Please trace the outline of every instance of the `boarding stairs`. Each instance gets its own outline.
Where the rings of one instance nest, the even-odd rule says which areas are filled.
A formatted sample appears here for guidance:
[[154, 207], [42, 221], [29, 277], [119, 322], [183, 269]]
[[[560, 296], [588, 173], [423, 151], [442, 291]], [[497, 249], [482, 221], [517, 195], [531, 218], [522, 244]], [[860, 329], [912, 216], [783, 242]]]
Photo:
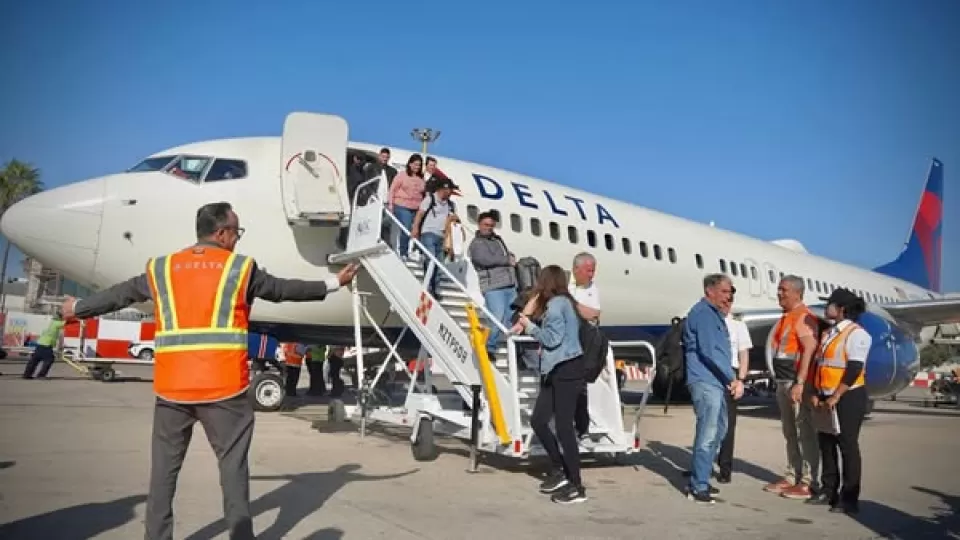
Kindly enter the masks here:
[[[387, 181], [383, 174], [357, 187], [351, 200], [345, 185], [348, 125], [342, 117], [294, 111], [285, 120], [282, 142], [281, 194], [288, 223], [294, 227], [347, 227], [346, 250], [327, 258], [331, 266], [357, 261], [366, 269], [351, 286], [357, 361], [358, 405], [347, 406], [340, 401], [331, 405], [331, 416], [359, 421], [362, 436], [368, 419], [412, 428], [411, 440], [415, 457], [427, 459], [435, 455], [432, 439], [435, 431], [470, 440], [472, 449], [520, 457], [542, 454], [528, 422], [538, 391], [538, 377], [534, 372], [518, 369], [517, 343], [534, 341], [529, 337], [512, 335], [485, 310], [472, 265], [462, 257], [448, 265], [429, 255], [417, 239], [409, 240], [428, 260], [427, 268], [403, 260], [381, 237], [382, 224], [409, 237], [409, 232], [386, 209]], [[581, 447], [582, 452], [624, 453], [639, 448], [638, 423], [650, 392], [649, 380], [630, 429], [624, 426], [612, 350], [608, 357], [606, 374], [588, 387], [592, 443]], [[375, 399], [379, 381], [396, 360], [410, 377], [404, 404], [399, 408]], [[372, 295], [382, 295], [407, 326], [391, 341], [366, 306]], [[362, 350], [378, 344], [362, 343], [371, 328], [389, 349], [388, 357], [371, 378], [366, 376]], [[409, 370], [397, 351], [400, 341], [411, 331], [422, 345], [416, 367], [423, 369], [423, 384], [417, 369]], [[505, 338], [493, 358], [488, 358], [485, 345], [487, 330], [480, 321], [497, 326]], [[447, 378], [457, 393], [452, 397], [432, 389], [432, 365]], [[654, 361], [650, 373], [656, 373], [654, 348], [647, 342], [613, 342], [610, 347], [645, 347]], [[439, 299], [429, 295], [423, 277], [439, 273]], [[376, 194], [358, 206], [357, 193]], [[378, 289], [361, 291], [357, 285], [363, 280], [365, 288]]]
[[[496, 321], [503, 337], [493, 359], [488, 357], [485, 345], [487, 330], [479, 321], [492, 322], [493, 318], [485, 308], [478, 288], [465, 285], [477, 276], [466, 259], [445, 263], [431, 256], [417, 239], [409, 239], [425, 262], [403, 260], [381, 237], [381, 225], [386, 222], [401, 234], [410, 234], [376, 197], [363, 206], [352, 201], [346, 251], [329, 257], [331, 265], [358, 261], [390, 305], [422, 344], [417, 366], [423, 370], [424, 382], [420, 385], [418, 370], [407, 371], [410, 381], [404, 407], [366, 406], [362, 390], [376, 387], [377, 381], [363, 381], [363, 354], [357, 356], [361, 404], [344, 408], [344, 416], [366, 418], [412, 427], [411, 441], [415, 456], [428, 459], [436, 455], [432, 447], [433, 433], [439, 432], [470, 440], [478, 450], [517, 457], [543, 454], [529, 423], [540, 384], [537, 373], [518, 365], [518, 343], [534, 341], [530, 337], [513, 335]], [[639, 448], [638, 423], [649, 393], [647, 388], [630, 430], [624, 426], [619, 390], [616, 382], [613, 350], [610, 351], [606, 373], [588, 387], [591, 424], [589, 441], [581, 441], [581, 453], [627, 453]], [[383, 342], [390, 343], [366, 307], [364, 297], [374, 293], [360, 291], [354, 286], [354, 319], [358, 350], [371, 346], [361, 342], [361, 326], [372, 325]], [[431, 388], [431, 370], [439, 368], [463, 400], [444, 400]], [[439, 272], [438, 299], [429, 294], [426, 279], [435, 272]], [[616, 346], [646, 346], [655, 362], [654, 348], [645, 342], [610, 344]], [[403, 363], [395, 351], [402, 335], [390, 347], [391, 358]], [[368, 184], [387, 184], [382, 175], [362, 185], [358, 193]], [[374, 379], [383, 375], [390, 359], [380, 367]], [[378, 186], [372, 190], [383, 195], [384, 191]]]

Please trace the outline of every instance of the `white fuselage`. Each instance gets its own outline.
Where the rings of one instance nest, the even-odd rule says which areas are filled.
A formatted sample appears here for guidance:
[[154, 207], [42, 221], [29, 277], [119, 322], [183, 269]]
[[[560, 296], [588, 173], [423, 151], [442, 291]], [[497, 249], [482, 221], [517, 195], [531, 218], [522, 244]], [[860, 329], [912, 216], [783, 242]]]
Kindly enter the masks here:
[[[667, 325], [673, 316], [682, 316], [702, 294], [702, 276], [726, 270], [737, 288], [736, 309], [777, 309], [776, 286], [782, 274], [796, 274], [809, 281], [805, 301], [811, 305], [840, 285], [865, 294], [870, 301], [888, 302], [940, 296], [907, 282], [750, 237], [561, 185], [481, 165], [439, 157], [439, 167], [458, 183], [462, 196], [453, 199], [472, 234], [477, 213], [494, 208], [502, 215], [498, 232], [518, 258], [528, 256], [569, 269], [575, 254], [585, 251], [596, 256], [604, 326], [643, 327]], [[204, 203], [223, 200], [232, 203], [246, 232], [236, 249], [255, 258], [260, 267], [281, 278], [322, 279], [330, 275], [326, 256], [335, 251], [336, 227], [290, 227], [281, 200], [281, 137], [264, 137], [201, 142], [167, 150], [154, 155], [190, 154], [246, 160], [249, 174], [244, 178], [197, 184], [160, 172], [124, 173], [67, 186], [28, 199], [38, 218], [31, 221], [32, 232], [18, 232], [19, 215], [4, 220], [4, 230], [24, 251], [80, 282], [102, 289], [143, 272], [147, 258], [179, 249], [195, 241], [194, 222], [196, 209]], [[349, 294], [339, 293], [322, 302], [277, 304], [258, 301], [252, 313], [253, 320], [340, 327], [353, 325]], [[401, 170], [411, 152], [394, 147], [391, 162]], [[95, 222], [99, 202], [102, 216], [96, 232], [81, 230]], [[350, 147], [375, 153], [381, 147], [357, 143]], [[64, 226], [65, 212], [75, 212], [76, 221]], [[373, 312], [386, 313], [383, 301], [372, 304]]]

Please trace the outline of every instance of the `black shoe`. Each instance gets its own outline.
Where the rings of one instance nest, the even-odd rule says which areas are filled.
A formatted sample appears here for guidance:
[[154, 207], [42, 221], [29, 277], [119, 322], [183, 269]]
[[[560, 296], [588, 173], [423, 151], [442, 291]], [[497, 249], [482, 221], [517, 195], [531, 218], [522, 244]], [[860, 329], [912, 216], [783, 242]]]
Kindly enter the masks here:
[[732, 476], [731, 472], [719, 472], [716, 476], [717, 481], [722, 484], [726, 484], [731, 482]]
[[540, 492], [545, 494], [554, 492], [568, 485], [570, 483], [562, 471], [552, 471], [542, 483], [541, 483], [539, 488]]
[[825, 505], [836, 506], [837, 503], [835, 499], [828, 494], [822, 492], [817, 494], [813, 495], [805, 501], [805, 504], [815, 505], [819, 505], [821, 506]]
[[587, 501], [587, 497], [583, 486], [576, 487], [572, 485], [568, 485], [566, 488], [551, 496], [551, 501], [561, 504], [573, 504]]
[[712, 495], [706, 491], [698, 492], [693, 491], [691, 488], [687, 488], [686, 495], [687, 499], [703, 504], [714, 504], [715, 500]]
[[859, 512], [859, 508], [858, 503], [839, 503], [839, 504], [832, 506], [829, 511], [832, 513], [841, 513], [851, 515], [857, 514]]
[[708, 484], [708, 490], [711, 495], [714, 495], [719, 493], [719, 489], [710, 484]]

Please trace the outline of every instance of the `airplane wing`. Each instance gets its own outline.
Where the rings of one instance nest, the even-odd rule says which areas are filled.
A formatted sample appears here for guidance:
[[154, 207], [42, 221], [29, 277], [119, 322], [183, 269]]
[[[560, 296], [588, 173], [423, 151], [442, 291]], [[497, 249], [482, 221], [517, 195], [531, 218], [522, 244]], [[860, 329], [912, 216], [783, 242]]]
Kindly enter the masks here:
[[960, 323], [960, 298], [947, 298], [943, 299], [921, 300], [882, 304], [880, 307], [898, 320], [919, 327], [937, 326], [941, 324]]

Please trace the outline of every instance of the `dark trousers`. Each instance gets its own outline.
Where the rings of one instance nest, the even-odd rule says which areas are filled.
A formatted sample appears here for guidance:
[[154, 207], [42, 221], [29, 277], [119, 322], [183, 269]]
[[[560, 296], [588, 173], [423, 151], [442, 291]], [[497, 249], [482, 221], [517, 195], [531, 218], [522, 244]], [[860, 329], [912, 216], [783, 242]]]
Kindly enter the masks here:
[[40, 371], [36, 373], [36, 377], [46, 377], [55, 359], [54, 352], [51, 346], [37, 345], [26, 365], [23, 375], [24, 378], [33, 378], [38, 362], [40, 365]]
[[285, 378], [285, 393], [287, 396], [296, 397], [302, 366], [303, 365], [298, 365], [284, 364]]
[[[574, 416], [579, 396], [585, 385], [581, 363], [579, 357], [560, 363], [543, 380], [531, 417], [531, 427], [550, 458], [554, 468], [563, 470], [568, 480], [575, 486], [581, 487], [579, 447], [574, 429]], [[548, 424], [553, 417], [556, 430], [556, 438], [551, 431]]]
[[323, 373], [323, 360], [322, 358], [318, 360], [311, 360], [306, 362], [309, 375], [309, 389], [307, 393], [310, 395], [323, 395], [326, 391]]
[[732, 473], [735, 433], [737, 418], [737, 409], [738, 401], [732, 398], [734, 397], [728, 393], [726, 394], [728, 423], [727, 424], [727, 431], [720, 448], [717, 461], [720, 475], [724, 475], [728, 476]]
[[155, 406], [152, 441], [150, 488], [146, 511], [146, 540], [173, 540], [173, 504], [178, 475], [192, 437], [194, 424], [198, 421], [202, 424], [208, 440], [218, 459], [225, 517], [230, 540], [254, 540], [249, 500], [249, 481], [248, 454], [254, 429], [254, 415], [251, 402], [246, 393], [220, 402], [191, 405], [176, 404], [157, 398]]
[[[864, 386], [845, 393], [838, 401], [836, 407], [840, 429], [840, 435], [818, 433], [822, 464], [821, 480], [823, 492], [829, 496], [832, 505], [842, 504], [851, 505], [858, 505], [861, 483], [861, 458], [859, 444], [859, 436], [862, 424], [865, 417], [868, 403], [868, 395]], [[838, 460], [838, 449], [842, 462], [842, 490], [840, 484], [841, 475]]]
[[589, 432], [590, 419], [589, 412], [589, 405], [587, 385], [584, 383], [582, 390], [578, 396], [574, 416], [575, 427], [577, 436], [581, 437], [585, 435]]
[[341, 397], [344, 391], [344, 385], [341, 372], [344, 364], [344, 358], [330, 354], [327, 359], [328, 363], [328, 374], [331, 385], [330, 396], [336, 398]]

